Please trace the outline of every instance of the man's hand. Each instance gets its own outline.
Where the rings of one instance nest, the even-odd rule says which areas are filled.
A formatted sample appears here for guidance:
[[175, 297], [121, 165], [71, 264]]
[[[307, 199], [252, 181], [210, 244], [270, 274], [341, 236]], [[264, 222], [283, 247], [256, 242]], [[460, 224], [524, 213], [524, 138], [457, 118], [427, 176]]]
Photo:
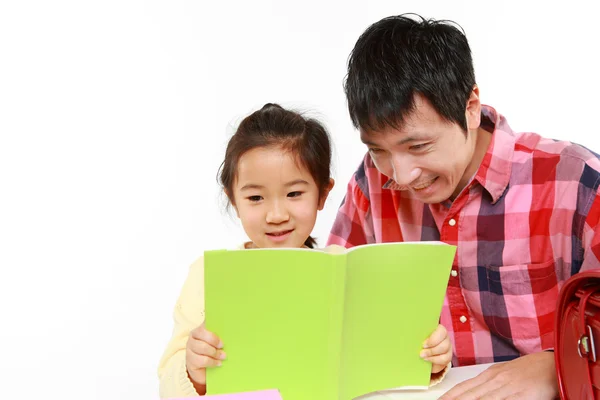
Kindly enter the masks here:
[[459, 384], [442, 396], [439, 400], [452, 400], [456, 399], [465, 400], [479, 399], [483, 400], [516, 399], [539, 400], [552, 400], [558, 398], [558, 386], [553, 352], [541, 352], [524, 356], [508, 362], [492, 366], [477, 376]]

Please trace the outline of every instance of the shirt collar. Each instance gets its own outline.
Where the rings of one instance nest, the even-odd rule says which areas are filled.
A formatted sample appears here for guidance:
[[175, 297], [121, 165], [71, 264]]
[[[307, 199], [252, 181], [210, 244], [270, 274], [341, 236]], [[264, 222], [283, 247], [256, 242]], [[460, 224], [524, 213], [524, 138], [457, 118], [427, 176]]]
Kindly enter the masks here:
[[[482, 113], [481, 127], [485, 130], [492, 133], [492, 139], [485, 155], [474, 177], [473, 181], [479, 182], [492, 198], [492, 204], [497, 202], [505, 191], [510, 180], [515, 143], [515, 134], [508, 124], [506, 118], [500, 114], [491, 106], [482, 105], [481, 115]], [[396, 190], [400, 190], [400, 186], [393, 179], [389, 178], [383, 186], [384, 189]]]

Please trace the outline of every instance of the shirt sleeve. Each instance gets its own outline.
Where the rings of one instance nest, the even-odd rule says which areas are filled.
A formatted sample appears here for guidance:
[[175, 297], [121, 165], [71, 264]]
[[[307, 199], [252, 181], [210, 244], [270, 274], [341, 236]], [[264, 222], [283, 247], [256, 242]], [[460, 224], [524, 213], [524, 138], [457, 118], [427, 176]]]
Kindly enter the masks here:
[[204, 267], [202, 256], [190, 266], [188, 275], [184, 284], [173, 313], [174, 325], [172, 336], [163, 354], [158, 367], [159, 387], [160, 398], [190, 397], [198, 395], [187, 373], [185, 356], [187, 340], [190, 332], [204, 322]]
[[327, 245], [338, 245], [347, 248], [359, 245], [368, 244], [372, 235], [373, 229], [373, 225], [371, 217], [369, 200], [358, 184], [357, 173], [355, 173], [348, 184], [346, 193], [338, 212], [328, 239]]
[[600, 193], [597, 191], [593, 200], [592, 199], [592, 204], [585, 219], [582, 242], [583, 250], [583, 261], [579, 272], [581, 272], [600, 268]]

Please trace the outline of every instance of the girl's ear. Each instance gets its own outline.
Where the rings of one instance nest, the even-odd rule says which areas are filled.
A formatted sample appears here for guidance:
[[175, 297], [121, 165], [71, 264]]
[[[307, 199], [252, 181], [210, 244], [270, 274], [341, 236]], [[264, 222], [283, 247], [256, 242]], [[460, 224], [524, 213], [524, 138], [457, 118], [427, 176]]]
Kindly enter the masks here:
[[324, 190], [319, 201], [318, 210], [319, 211], [321, 211], [324, 207], [327, 198], [335, 183], [335, 182], [331, 177], [328, 184]]

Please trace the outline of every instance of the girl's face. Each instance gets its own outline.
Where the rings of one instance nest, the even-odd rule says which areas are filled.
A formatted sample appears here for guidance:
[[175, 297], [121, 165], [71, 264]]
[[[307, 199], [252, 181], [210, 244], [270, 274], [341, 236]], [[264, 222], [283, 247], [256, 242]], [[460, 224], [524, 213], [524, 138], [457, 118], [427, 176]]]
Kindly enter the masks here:
[[316, 183], [307, 169], [299, 163], [291, 153], [279, 147], [264, 147], [252, 149], [241, 156], [237, 168], [237, 177], [233, 186], [232, 203], [247, 235], [256, 247], [263, 248], [283, 247], [296, 248], [302, 247], [314, 227], [318, 210], [322, 210], [327, 196], [333, 185], [333, 179], [320, 198]]

